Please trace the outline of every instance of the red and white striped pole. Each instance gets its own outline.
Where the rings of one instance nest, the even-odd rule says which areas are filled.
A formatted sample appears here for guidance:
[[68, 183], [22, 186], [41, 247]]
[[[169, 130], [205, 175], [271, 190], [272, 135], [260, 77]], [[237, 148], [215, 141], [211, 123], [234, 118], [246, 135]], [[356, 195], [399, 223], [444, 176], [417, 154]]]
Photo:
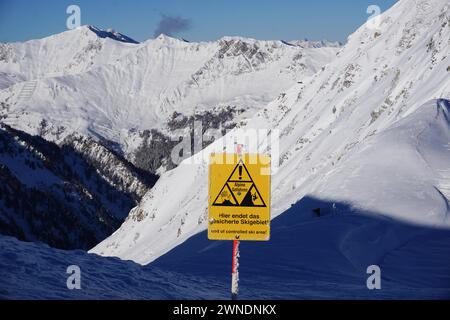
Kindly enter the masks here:
[[231, 289], [232, 297], [231, 295], [232, 300], [237, 300], [238, 297], [239, 273], [238, 269], [239, 265], [239, 240], [235, 240], [233, 241], [232, 262], [232, 282]]
[[[239, 258], [240, 254], [239, 251], [239, 247], [240, 241], [236, 239], [236, 240], [233, 241], [232, 258], [232, 273], [231, 296], [232, 300], [238, 300], [239, 280], [239, 273], [238, 269], [239, 265]], [[243, 145], [241, 144], [237, 144], [236, 148], [236, 152], [238, 156], [238, 161], [242, 160], [242, 151]], [[235, 237], [238, 238], [238, 235]]]

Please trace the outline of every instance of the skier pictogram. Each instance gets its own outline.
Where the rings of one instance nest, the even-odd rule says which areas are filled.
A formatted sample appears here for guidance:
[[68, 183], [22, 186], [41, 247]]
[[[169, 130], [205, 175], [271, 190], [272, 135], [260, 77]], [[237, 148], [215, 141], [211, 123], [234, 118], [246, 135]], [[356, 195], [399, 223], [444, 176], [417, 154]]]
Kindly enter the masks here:
[[267, 207], [258, 190], [258, 189], [245, 165], [242, 160], [240, 160], [225, 183], [221, 190], [215, 199], [212, 205], [215, 206], [226, 206], [233, 207], [237, 206], [244, 207]]

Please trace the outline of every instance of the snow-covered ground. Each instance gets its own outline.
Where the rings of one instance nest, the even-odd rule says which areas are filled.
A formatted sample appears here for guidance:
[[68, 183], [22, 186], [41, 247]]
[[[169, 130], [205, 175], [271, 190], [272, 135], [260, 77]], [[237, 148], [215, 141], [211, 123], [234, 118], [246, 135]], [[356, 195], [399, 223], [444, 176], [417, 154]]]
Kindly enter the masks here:
[[[449, 201], [445, 194], [449, 190], [446, 182], [450, 160], [448, 145], [450, 140], [448, 119], [450, 92], [450, 78], [447, 68], [450, 64], [450, 17], [448, 1], [442, 0], [434, 1], [420, 0], [412, 2], [403, 0], [382, 15], [379, 31], [364, 25], [353, 34], [336, 59], [305, 83], [296, 85], [255, 115], [244, 128], [280, 130], [280, 168], [272, 177], [272, 217], [277, 217], [305, 196], [347, 203], [352, 207], [408, 223], [446, 228], [450, 226], [448, 215]], [[194, 157], [194, 165], [189, 159], [175, 169], [164, 174], [155, 186], [132, 211], [120, 229], [91, 251], [102, 255], [115, 256], [146, 264], [156, 259], [207, 227], [207, 161], [209, 153], [227, 150], [234, 153], [234, 146], [226, 146], [225, 140], [245, 143], [241, 131], [235, 130], [223, 139], [216, 142]], [[388, 234], [378, 234], [375, 229], [372, 235], [387, 245], [380, 247], [380, 255], [408, 240], [406, 238], [394, 239]], [[264, 143], [259, 141], [259, 150], [249, 150], [264, 152]], [[358, 260], [355, 253], [351, 258]]]
[[[123, 261], [116, 258], [104, 258], [81, 251], [67, 251], [51, 248], [41, 243], [30, 243], [22, 242], [10, 237], [0, 236], [0, 269], [1, 273], [0, 282], [0, 299], [181, 299], [186, 298], [199, 299], [211, 297], [225, 299], [227, 295], [225, 284], [209, 278], [182, 275], [175, 272], [163, 271], [157, 268], [140, 266], [132, 262]], [[66, 283], [69, 274], [65, 273], [70, 265], [78, 265], [81, 270], [81, 290], [68, 290]]]
[[[248, 242], [240, 242], [240, 294], [242, 298], [261, 299], [316, 299], [332, 298], [343, 299], [398, 298], [403, 299], [426, 298], [450, 298], [450, 231], [417, 226], [397, 222], [378, 216], [376, 212], [367, 212], [353, 209], [346, 204], [328, 200], [306, 197], [289, 210], [272, 221], [271, 241], [266, 243]], [[191, 238], [154, 262], [150, 266], [185, 274], [228, 280], [231, 266], [231, 242], [210, 242], [205, 231]], [[367, 266], [376, 265], [381, 269], [381, 290], [368, 290], [366, 283], [368, 277]], [[336, 209], [325, 217], [317, 218], [312, 211], [313, 207], [330, 208], [335, 203]]]
[[[317, 207], [330, 207], [333, 202], [310, 198], [304, 199], [272, 222], [272, 240], [267, 243], [241, 242], [240, 275], [240, 299], [450, 299], [450, 231], [409, 225], [374, 216], [374, 213], [354, 211], [345, 204], [335, 202], [336, 210], [330, 215], [320, 218], [314, 216], [311, 209]], [[15, 299], [230, 299], [231, 242], [209, 242], [206, 232], [201, 232], [151, 264], [144, 266], [120, 259], [103, 257], [81, 251], [64, 251], [50, 248], [42, 244], [20, 242], [12, 238], [0, 236], [0, 298]], [[381, 290], [369, 290], [366, 285], [367, 278], [366, 267], [374, 263], [381, 267]], [[81, 269], [81, 290], [68, 290], [66, 286], [66, 270], [69, 265], [78, 265]], [[381, 257], [379, 249], [388, 247], [390, 251]]]

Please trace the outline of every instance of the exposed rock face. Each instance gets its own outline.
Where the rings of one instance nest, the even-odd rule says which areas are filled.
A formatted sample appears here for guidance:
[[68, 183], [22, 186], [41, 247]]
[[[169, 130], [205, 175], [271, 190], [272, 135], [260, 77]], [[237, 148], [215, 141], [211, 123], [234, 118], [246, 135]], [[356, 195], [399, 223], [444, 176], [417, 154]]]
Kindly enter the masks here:
[[[197, 124], [201, 124], [202, 135], [210, 129], [215, 129], [220, 131], [221, 135], [225, 134], [227, 130], [233, 129], [236, 125], [235, 120], [239, 114], [245, 110], [229, 106], [218, 110], [207, 111], [188, 116], [182, 114], [175, 111], [167, 122], [168, 132], [162, 132], [156, 129], [146, 130], [140, 133], [141, 142], [135, 151], [132, 162], [138, 167], [148, 172], [154, 173], [169, 170], [176, 167], [171, 158], [172, 149], [180, 142], [180, 133], [183, 133], [182, 138], [191, 138], [191, 152], [194, 152], [194, 130], [200, 130], [193, 127]], [[201, 139], [202, 148], [207, 146], [215, 140], [213, 139]]]

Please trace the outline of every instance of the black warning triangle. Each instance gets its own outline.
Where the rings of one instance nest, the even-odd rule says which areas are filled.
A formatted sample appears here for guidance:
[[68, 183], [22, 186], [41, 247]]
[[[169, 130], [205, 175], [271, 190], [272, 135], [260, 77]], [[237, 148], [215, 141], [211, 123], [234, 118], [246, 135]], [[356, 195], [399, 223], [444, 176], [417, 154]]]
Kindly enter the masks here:
[[244, 199], [241, 203], [240, 205], [243, 206], [251, 206], [264, 207], [266, 206], [258, 190], [257, 189], [255, 184], [254, 183], [251, 189], [250, 189]]
[[250, 174], [242, 160], [241, 159], [232, 172], [212, 204], [214, 206], [224, 206], [257, 207], [266, 207], [266, 205], [254, 182]]
[[228, 185], [226, 184], [225, 184], [216, 198], [213, 204], [215, 206], [238, 206], [238, 202], [236, 198], [235, 198]]
[[247, 169], [242, 160], [240, 160], [238, 164], [233, 171], [230, 176], [227, 182], [253, 182]]

